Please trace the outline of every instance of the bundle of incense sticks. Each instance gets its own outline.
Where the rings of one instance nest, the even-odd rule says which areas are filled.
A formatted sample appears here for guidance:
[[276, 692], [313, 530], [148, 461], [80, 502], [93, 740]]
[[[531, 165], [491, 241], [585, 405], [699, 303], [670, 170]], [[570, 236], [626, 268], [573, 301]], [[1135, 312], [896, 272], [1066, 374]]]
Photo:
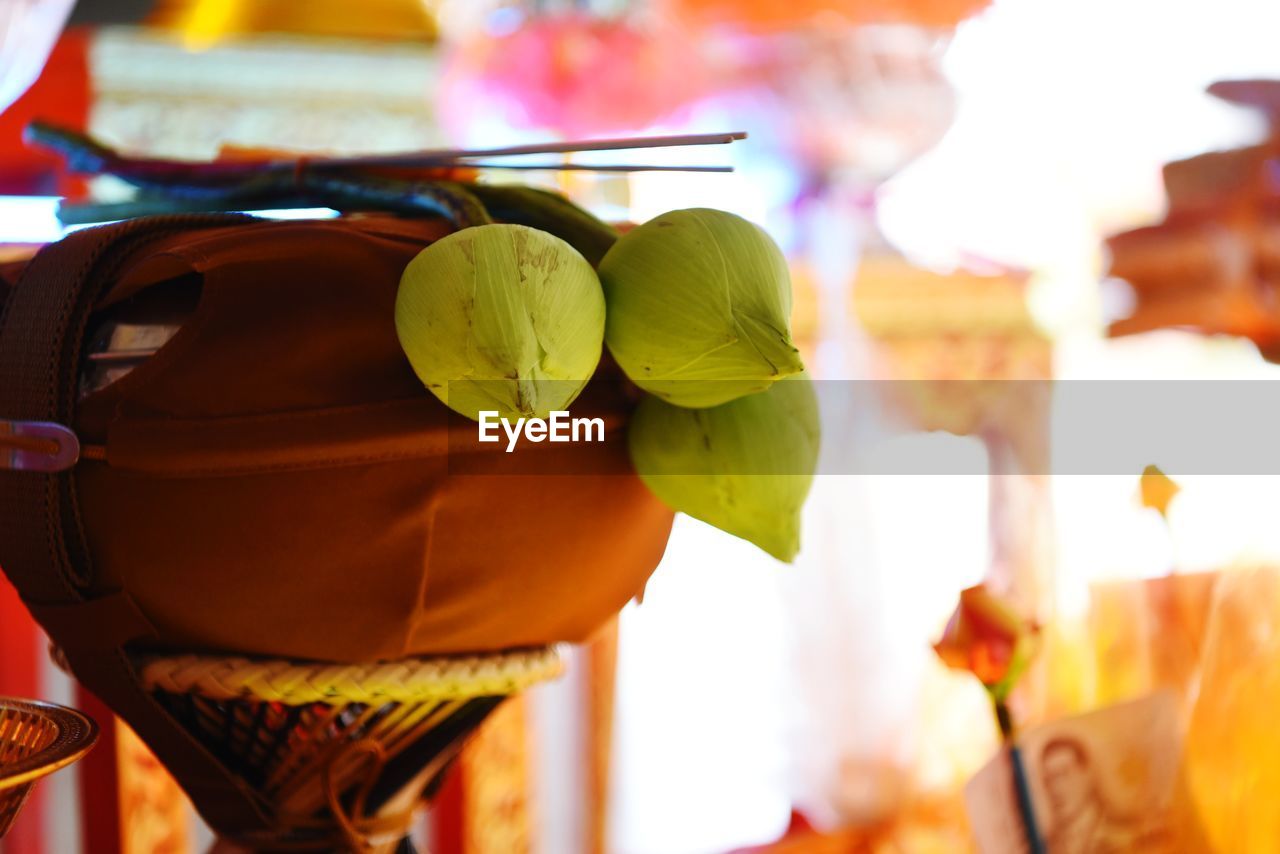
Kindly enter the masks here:
[[584, 170], [602, 172], [673, 171], [696, 172], [732, 172], [732, 166], [647, 164], [583, 164], [564, 161], [528, 162], [502, 162], [503, 158], [537, 155], [569, 155], [589, 152], [626, 151], [727, 144], [746, 138], [746, 132], [732, 132], [531, 144], [482, 149], [443, 149], [401, 153], [342, 157], [314, 156], [243, 158], [205, 162], [128, 157], [81, 133], [35, 121], [26, 129], [27, 142], [62, 154], [73, 171], [94, 174], [110, 174], [141, 186], [176, 185], [223, 187], [277, 172], [293, 173], [300, 169], [338, 171], [442, 169]]
[[206, 162], [129, 157], [84, 134], [36, 121], [26, 129], [27, 142], [61, 154], [73, 172], [114, 176], [139, 189], [138, 198], [122, 203], [63, 202], [57, 214], [65, 226], [164, 213], [327, 207], [389, 210], [411, 215], [425, 213], [443, 216], [462, 226], [476, 223], [478, 203], [465, 188], [480, 169], [616, 172], [660, 171], [731, 172], [732, 166], [647, 164], [588, 164], [563, 161], [528, 162], [504, 160], [532, 155], [570, 155], [588, 152], [625, 151], [726, 144], [746, 138], [745, 132], [734, 132], [532, 144], [483, 149], [451, 149], [343, 157], [321, 156], [283, 156], [274, 152], [235, 152], [233, 157]]

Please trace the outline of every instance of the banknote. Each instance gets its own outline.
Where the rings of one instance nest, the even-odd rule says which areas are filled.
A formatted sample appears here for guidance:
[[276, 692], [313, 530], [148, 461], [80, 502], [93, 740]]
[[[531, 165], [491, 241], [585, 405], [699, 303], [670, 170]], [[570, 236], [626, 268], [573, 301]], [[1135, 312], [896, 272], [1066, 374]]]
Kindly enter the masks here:
[[[1047, 854], [1117, 854], [1121, 852], [1183, 852], [1173, 811], [1177, 790], [1181, 739], [1176, 698], [1172, 692], [1163, 691], [1145, 698], [1035, 727], [1018, 736], [1018, 744], [1031, 797], [1037, 831]], [[1005, 749], [971, 779], [965, 790], [966, 809], [981, 854], [1021, 854], [1030, 850], [1015, 792], [1009, 752]]]

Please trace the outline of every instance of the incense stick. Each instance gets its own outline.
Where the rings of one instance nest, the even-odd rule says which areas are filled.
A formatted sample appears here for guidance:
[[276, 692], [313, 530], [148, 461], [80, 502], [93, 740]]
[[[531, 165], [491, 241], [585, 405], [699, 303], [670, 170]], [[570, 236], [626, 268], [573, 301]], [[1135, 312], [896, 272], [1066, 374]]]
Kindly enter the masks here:
[[[448, 149], [381, 155], [366, 155], [354, 157], [308, 158], [308, 164], [323, 166], [413, 166], [449, 165], [464, 160], [480, 157], [501, 157], [534, 154], [566, 154], [596, 151], [611, 151], [726, 144], [747, 138], [746, 132], [725, 132], [720, 133], [624, 138], [603, 140], [529, 144], [485, 149]], [[276, 163], [291, 163], [293, 160], [283, 160]]]
[[734, 172], [734, 167], [718, 165], [663, 165], [649, 164], [631, 165], [617, 164], [601, 165], [570, 163], [532, 163], [528, 164], [468, 163], [458, 165], [468, 168], [537, 171], [584, 171], [607, 172], [641, 172], [645, 171], [664, 172], [727, 173]]

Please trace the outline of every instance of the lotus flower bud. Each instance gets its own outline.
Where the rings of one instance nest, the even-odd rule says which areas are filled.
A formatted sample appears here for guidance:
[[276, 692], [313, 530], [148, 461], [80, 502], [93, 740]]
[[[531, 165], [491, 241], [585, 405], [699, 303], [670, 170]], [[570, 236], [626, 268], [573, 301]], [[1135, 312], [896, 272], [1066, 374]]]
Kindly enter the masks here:
[[550, 411], [566, 409], [594, 373], [602, 351], [605, 305], [598, 278], [590, 264], [561, 238], [521, 225], [493, 224], [463, 229], [428, 246], [410, 262], [403, 273], [397, 297], [395, 319], [400, 342], [419, 378], [436, 397], [462, 415], [477, 421], [481, 410], [496, 410], [502, 418], [545, 417]]
[[761, 228], [737, 216], [708, 208], [667, 212], [623, 235], [604, 257], [598, 267], [608, 306], [605, 342], [622, 369], [638, 386], [669, 402], [688, 407], [714, 406], [767, 388], [777, 380], [804, 370], [790, 334], [791, 291], [787, 266], [781, 251]]
[[650, 490], [670, 507], [749, 541], [780, 560], [790, 562], [799, 550], [800, 514], [816, 468], [820, 439], [818, 407], [812, 384], [805, 374], [776, 383], [769, 390], [711, 408], [690, 409], [673, 405], [654, 397], [646, 397], [637, 409], [629, 428], [629, 444], [632, 463]]

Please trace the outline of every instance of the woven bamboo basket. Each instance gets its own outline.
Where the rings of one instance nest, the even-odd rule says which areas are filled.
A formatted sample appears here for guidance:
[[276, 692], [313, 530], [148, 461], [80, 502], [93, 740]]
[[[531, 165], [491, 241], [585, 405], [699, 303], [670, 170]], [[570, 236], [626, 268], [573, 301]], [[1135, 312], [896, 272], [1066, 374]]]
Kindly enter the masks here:
[[564, 667], [557, 647], [494, 654], [349, 665], [190, 655], [143, 658], [136, 661], [143, 685], [172, 716], [253, 790], [276, 819], [271, 838], [228, 840], [251, 850], [411, 851], [405, 836], [415, 811], [440, 780], [468, 736], [503, 699], [538, 682], [558, 676]]
[[0, 839], [7, 833], [36, 783], [44, 777], [78, 760], [89, 751], [97, 739], [98, 729], [91, 719], [74, 710], [47, 703], [0, 698]]

